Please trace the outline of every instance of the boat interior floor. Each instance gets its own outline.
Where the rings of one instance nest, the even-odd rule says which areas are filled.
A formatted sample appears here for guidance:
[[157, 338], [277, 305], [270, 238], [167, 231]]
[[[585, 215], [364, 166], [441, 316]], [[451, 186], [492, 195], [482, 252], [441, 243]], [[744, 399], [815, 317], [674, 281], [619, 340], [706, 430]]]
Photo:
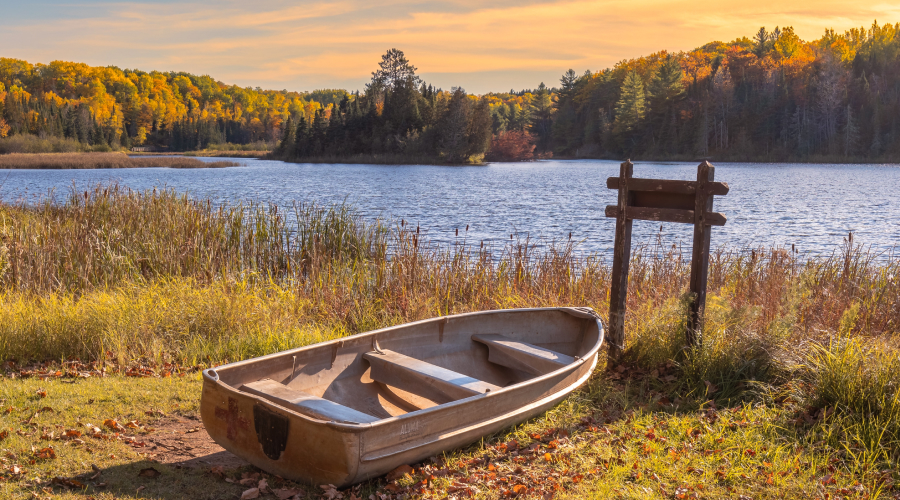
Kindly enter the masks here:
[[[350, 423], [369, 423], [433, 406], [501, 389], [502, 387], [392, 350], [382, 349], [375, 343], [373, 350], [365, 353], [362, 357], [370, 365], [365, 377], [367, 385], [377, 386], [377, 401], [369, 395], [372, 388], [362, 388], [359, 381], [352, 387], [329, 387], [324, 395], [332, 398], [319, 397], [268, 378], [241, 385], [241, 390], [264, 398], [284, 407], [320, 420]], [[521, 374], [526, 379], [543, 375], [575, 362], [578, 358], [497, 334], [478, 334], [471, 337], [472, 341], [482, 344], [488, 348], [487, 361]], [[357, 407], [353, 408], [331, 400], [337, 399]]]

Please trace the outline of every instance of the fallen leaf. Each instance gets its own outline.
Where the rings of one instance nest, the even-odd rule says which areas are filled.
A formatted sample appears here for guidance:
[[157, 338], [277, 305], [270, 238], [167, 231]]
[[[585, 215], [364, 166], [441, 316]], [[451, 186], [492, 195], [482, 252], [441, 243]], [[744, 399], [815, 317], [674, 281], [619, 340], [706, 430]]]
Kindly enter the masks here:
[[325, 491], [323, 495], [329, 500], [339, 499], [343, 498], [343, 494], [339, 492], [335, 486], [331, 484], [321, 485], [319, 487]]
[[107, 427], [114, 430], [121, 431], [125, 431], [125, 428], [115, 420], [113, 419], [106, 419], [103, 424]]
[[36, 395], [41, 398], [46, 398], [47, 396], [47, 391], [42, 389], [37, 391]]
[[279, 489], [273, 490], [273, 492], [279, 500], [286, 500], [292, 497], [306, 493], [296, 489], [283, 488]]
[[257, 489], [258, 487], [259, 491], [265, 493], [268, 489], [268, 484], [266, 479], [261, 479], [258, 484]]
[[413, 473], [413, 468], [408, 465], [401, 465], [388, 473], [385, 478], [389, 481], [393, 481], [398, 479], [404, 476], [404, 475]]
[[161, 474], [159, 471], [152, 467], [148, 467], [150, 468], [145, 468], [140, 471], [138, 475], [142, 477], [146, 477], [153, 478], [159, 477]]
[[259, 488], [251, 488], [244, 491], [241, 496], [241, 500], [247, 500], [259, 498], [260, 492]]

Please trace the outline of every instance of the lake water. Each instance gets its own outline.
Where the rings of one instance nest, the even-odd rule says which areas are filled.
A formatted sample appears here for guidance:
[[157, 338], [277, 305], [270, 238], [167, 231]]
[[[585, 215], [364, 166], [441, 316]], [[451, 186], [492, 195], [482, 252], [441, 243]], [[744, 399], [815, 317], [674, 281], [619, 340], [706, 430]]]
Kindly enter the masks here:
[[[99, 183], [114, 182], [137, 189], [165, 187], [215, 201], [257, 200], [288, 206], [294, 201], [333, 203], [349, 202], [367, 219], [401, 219], [418, 226], [436, 243], [460, 241], [501, 245], [514, 233], [545, 242], [565, 242], [570, 232], [582, 251], [609, 254], [613, 244], [615, 220], [604, 217], [604, 206], [616, 203], [616, 192], [606, 188], [606, 178], [618, 175], [619, 162], [588, 160], [495, 163], [480, 167], [354, 165], [340, 164], [296, 164], [252, 159], [239, 161], [242, 166], [220, 169], [33, 170], [0, 170], [0, 200], [13, 201], [49, 195], [64, 197], [73, 186], [81, 191]], [[713, 228], [712, 246], [748, 247], [796, 245], [805, 254], [832, 253], [852, 231], [855, 241], [887, 253], [900, 245], [900, 165], [841, 165], [716, 163], [716, 180], [729, 183], [730, 194], [716, 198], [715, 210], [727, 214], [727, 225]], [[635, 177], [695, 180], [697, 163], [637, 162], [634, 168]], [[680, 242], [690, 245], [692, 229], [689, 225], [665, 224], [661, 235], [668, 244]], [[659, 233], [660, 223], [635, 221], [633, 242], [654, 243]]]

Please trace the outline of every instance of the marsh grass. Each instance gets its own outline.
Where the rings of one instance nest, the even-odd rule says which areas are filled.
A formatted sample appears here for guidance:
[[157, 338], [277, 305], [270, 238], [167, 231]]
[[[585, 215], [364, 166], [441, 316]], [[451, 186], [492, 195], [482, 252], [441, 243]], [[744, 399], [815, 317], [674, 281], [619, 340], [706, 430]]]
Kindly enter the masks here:
[[[0, 359], [104, 359], [112, 354], [120, 362], [141, 358], [211, 364], [250, 357], [385, 326], [447, 314], [487, 309], [566, 305], [589, 306], [602, 313], [608, 310], [609, 266], [601, 256], [582, 254], [572, 241], [541, 243], [514, 236], [504, 247], [484, 247], [461, 238], [452, 245], [433, 245], [406, 223], [365, 222], [350, 207], [297, 204], [287, 208], [256, 203], [214, 204], [167, 191], [138, 192], [106, 185], [87, 192], [73, 192], [63, 203], [0, 204]], [[612, 391], [604, 382], [604, 364], [585, 392], [566, 401], [580, 403], [573, 419], [609, 406], [673, 412], [653, 402], [672, 397], [683, 401], [673, 416], [656, 416], [675, 425], [679, 411], [694, 412], [708, 401], [748, 411], [765, 422], [748, 440], [778, 440], [818, 449], [807, 461], [840, 459], [858, 479], [900, 458], [900, 365], [896, 333], [900, 318], [900, 257], [870, 251], [848, 237], [832, 256], [808, 258], [786, 249], [721, 249], [712, 255], [705, 328], [698, 347], [684, 349], [689, 262], [680, 249], [662, 243], [636, 248], [631, 265], [624, 365], [648, 378]], [[793, 491], [811, 491], [816, 479], [808, 473]], [[665, 384], [652, 382], [654, 369], [675, 375]], [[795, 448], [781, 447], [782, 467], [789, 463]]]
[[107, 169], [130, 168], [219, 168], [239, 165], [228, 161], [204, 162], [196, 159], [177, 156], [132, 157], [122, 152], [88, 152], [82, 153], [66, 152], [62, 153], [12, 154], [0, 155], [0, 169]]

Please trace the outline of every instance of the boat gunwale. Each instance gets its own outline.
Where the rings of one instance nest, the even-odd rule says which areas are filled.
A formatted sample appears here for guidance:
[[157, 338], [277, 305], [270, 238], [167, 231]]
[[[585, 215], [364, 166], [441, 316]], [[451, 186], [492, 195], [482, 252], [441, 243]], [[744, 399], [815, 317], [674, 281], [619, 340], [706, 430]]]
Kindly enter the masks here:
[[[502, 309], [464, 313], [426, 319], [359, 333], [340, 338], [239, 361], [213, 368], [206, 369], [202, 373], [205, 382], [209, 381], [223, 389], [289, 413], [294, 416], [341, 431], [357, 433], [385, 425], [389, 425], [401, 419], [426, 417], [433, 413], [454, 408], [463, 404], [467, 404], [479, 398], [498, 396], [514, 390], [520, 390], [555, 376], [564, 371], [574, 370], [596, 355], [605, 340], [605, 331], [602, 318], [591, 309], [563, 306], [557, 307]], [[411, 326], [453, 318], [516, 312], [543, 312], [560, 311], [585, 319], [593, 319], [598, 327], [598, 339], [588, 352], [571, 363], [551, 372], [487, 393], [478, 394], [445, 403], [368, 423], [349, 423], [318, 419], [283, 406], [256, 395], [242, 391], [220, 380], [216, 369], [227, 368], [231, 369], [245, 365], [262, 362], [268, 359], [340, 343], [352, 338], [364, 337]], [[584, 381], [590, 376], [593, 369], [584, 377]], [[594, 359], [594, 367], [598, 360]]]

